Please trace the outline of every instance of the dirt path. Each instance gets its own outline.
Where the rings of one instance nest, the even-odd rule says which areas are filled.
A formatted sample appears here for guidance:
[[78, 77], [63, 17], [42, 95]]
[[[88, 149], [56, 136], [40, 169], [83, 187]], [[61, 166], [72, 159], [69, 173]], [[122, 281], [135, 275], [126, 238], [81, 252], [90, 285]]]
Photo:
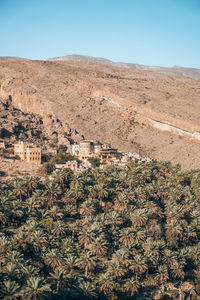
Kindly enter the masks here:
[[[136, 117], [138, 120], [142, 120], [145, 123], [161, 131], [166, 131], [177, 135], [182, 136], [188, 137], [194, 139], [198, 141], [200, 141], [200, 132], [194, 132], [192, 133], [177, 127], [170, 124], [165, 123], [160, 121], [155, 120], [145, 116], [140, 113], [137, 112], [137, 108], [134, 106], [133, 112], [136, 113]], [[121, 111], [129, 113], [132, 112], [130, 105], [127, 107], [120, 102], [120, 105], [118, 102], [111, 98], [110, 97], [100, 96], [100, 99], [107, 101], [107, 103], [112, 105], [114, 106]]]
[[172, 125], [167, 124], [159, 121], [154, 120], [150, 118], [145, 117], [139, 114], [137, 114], [138, 116], [155, 128], [161, 131], [166, 131], [183, 136], [184, 136], [195, 139], [196, 140], [200, 141], [200, 133], [198, 132], [191, 133], [187, 131], [181, 129]]

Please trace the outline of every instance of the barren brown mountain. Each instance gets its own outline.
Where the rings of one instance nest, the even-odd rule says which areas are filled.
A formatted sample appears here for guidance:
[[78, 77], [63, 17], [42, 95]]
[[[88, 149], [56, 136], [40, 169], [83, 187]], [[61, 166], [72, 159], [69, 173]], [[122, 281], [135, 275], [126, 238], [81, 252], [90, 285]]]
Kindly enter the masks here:
[[76, 132], [88, 139], [92, 139], [110, 143], [123, 151], [138, 152], [142, 155], [147, 155], [156, 159], [169, 160], [174, 163], [178, 163], [187, 168], [200, 168], [200, 157], [199, 153], [200, 145], [200, 122], [199, 118], [200, 106], [200, 81], [186, 77], [177, 77], [160, 73], [81, 61], [0, 61], [0, 95], [5, 101], [11, 99], [13, 105], [24, 112], [35, 113], [41, 115], [44, 123], [47, 127], [58, 119], [62, 122], [63, 127], [67, 132], [71, 129]]

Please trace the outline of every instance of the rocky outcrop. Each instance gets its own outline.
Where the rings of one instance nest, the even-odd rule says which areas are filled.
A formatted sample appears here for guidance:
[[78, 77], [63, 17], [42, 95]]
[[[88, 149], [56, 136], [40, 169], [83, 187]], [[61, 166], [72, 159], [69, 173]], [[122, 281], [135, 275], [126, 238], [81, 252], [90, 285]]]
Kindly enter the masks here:
[[50, 115], [44, 119], [41, 115], [33, 113], [24, 112], [20, 109], [13, 106], [13, 103], [10, 96], [7, 100], [0, 99], [0, 138], [4, 139], [8, 143], [12, 143], [21, 140], [35, 143], [48, 146], [53, 143], [58, 145], [65, 145], [65, 146], [70, 144], [69, 138], [73, 136], [70, 132], [70, 128], [68, 131], [63, 127], [62, 122], [55, 118]]

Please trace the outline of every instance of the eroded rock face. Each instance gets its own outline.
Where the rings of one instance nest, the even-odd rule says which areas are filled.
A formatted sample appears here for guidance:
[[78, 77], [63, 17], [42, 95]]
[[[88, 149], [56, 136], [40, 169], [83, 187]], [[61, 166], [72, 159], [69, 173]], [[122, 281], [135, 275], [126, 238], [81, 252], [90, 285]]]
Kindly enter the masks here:
[[13, 143], [20, 140], [36, 143], [40, 143], [42, 145], [46, 144], [48, 147], [48, 144], [56, 143], [57, 146], [62, 145], [69, 145], [70, 143], [67, 136], [71, 136], [69, 127], [68, 131], [64, 128], [61, 121], [57, 119], [54, 119], [51, 115], [47, 115], [44, 120], [41, 115], [33, 113], [24, 112], [20, 109], [14, 107], [12, 101], [11, 96], [6, 100], [2, 100], [0, 97], [0, 138], [4, 139], [8, 143]]
[[200, 108], [200, 81], [184, 77], [176, 77], [145, 71], [133, 70], [84, 62], [18, 61], [14, 62], [0, 62], [0, 94], [4, 101], [12, 100], [12, 105], [27, 113], [34, 113], [41, 116], [45, 129], [49, 135], [54, 131], [65, 131], [64, 137], [71, 133], [77, 140], [83, 138], [103, 141], [109, 143], [123, 151], [139, 152], [157, 159], [170, 160], [174, 163], [181, 163], [183, 167], [200, 167], [199, 148], [199, 143], [188, 137], [180, 136], [175, 133], [159, 130], [146, 120], [149, 119], [176, 127], [189, 133], [200, 132], [199, 112]]

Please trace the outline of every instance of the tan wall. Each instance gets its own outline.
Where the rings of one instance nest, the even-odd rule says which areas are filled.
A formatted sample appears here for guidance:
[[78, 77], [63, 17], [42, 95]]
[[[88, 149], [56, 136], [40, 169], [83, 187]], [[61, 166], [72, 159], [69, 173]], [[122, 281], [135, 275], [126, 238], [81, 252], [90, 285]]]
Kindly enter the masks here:
[[40, 165], [41, 161], [41, 148], [37, 147], [29, 147], [31, 148], [27, 148], [26, 159], [26, 161], [37, 163], [39, 163]]
[[79, 154], [80, 146], [76, 144], [72, 145], [71, 151], [72, 155], [78, 155]]
[[14, 151], [15, 155], [18, 155], [19, 156], [21, 160], [26, 160], [26, 153], [25, 155], [27, 146], [26, 144], [21, 144], [21, 143], [19, 144], [14, 144]]
[[39, 147], [34, 146], [30, 146], [26, 144], [14, 144], [14, 153], [20, 157], [20, 159], [25, 161], [37, 163], [41, 164], [41, 148]]
[[76, 172], [78, 168], [78, 164], [77, 161], [67, 161], [66, 164], [66, 168], [70, 168], [71, 170]]
[[94, 152], [94, 148], [93, 143], [88, 141], [89, 142], [82, 142], [80, 143], [80, 147], [79, 156], [82, 157], [86, 157], [90, 155], [90, 154]]
[[94, 152], [95, 154], [99, 153], [102, 148], [102, 145], [95, 145], [94, 148]]

